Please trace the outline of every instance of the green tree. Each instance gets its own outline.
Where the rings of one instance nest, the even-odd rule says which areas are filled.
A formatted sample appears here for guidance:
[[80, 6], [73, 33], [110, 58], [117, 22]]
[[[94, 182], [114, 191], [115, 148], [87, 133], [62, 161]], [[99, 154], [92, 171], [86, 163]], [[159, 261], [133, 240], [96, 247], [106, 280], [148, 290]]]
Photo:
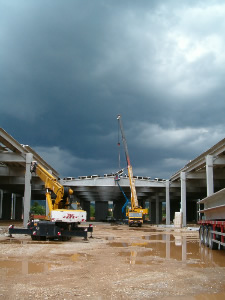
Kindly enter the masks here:
[[90, 217], [95, 217], [95, 207], [92, 205], [90, 205]]
[[44, 215], [46, 214], [45, 207], [38, 204], [38, 202], [34, 202], [34, 203], [31, 208], [31, 213], [38, 215]]

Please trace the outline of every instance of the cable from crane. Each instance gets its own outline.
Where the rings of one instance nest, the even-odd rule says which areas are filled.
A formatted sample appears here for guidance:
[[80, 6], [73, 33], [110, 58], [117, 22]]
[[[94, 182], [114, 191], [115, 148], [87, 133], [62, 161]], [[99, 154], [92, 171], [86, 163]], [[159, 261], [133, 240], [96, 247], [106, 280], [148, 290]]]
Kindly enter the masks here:
[[121, 168], [120, 165], [120, 130], [119, 121], [118, 123], [118, 145], [117, 143], [118, 147], [118, 156], [119, 170]]

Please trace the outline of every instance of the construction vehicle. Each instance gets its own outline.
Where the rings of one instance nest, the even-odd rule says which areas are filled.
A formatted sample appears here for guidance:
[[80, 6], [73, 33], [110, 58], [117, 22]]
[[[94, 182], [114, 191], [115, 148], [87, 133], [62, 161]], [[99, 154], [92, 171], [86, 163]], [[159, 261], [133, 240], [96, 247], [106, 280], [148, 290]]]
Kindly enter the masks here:
[[[92, 237], [93, 228], [91, 224], [89, 227], [79, 227], [80, 223], [86, 222], [86, 211], [83, 210], [76, 207], [76, 209], [70, 209], [74, 206], [72, 202], [70, 197], [73, 193], [73, 190], [60, 184], [55, 177], [46, 170], [39, 164], [36, 162], [32, 162], [30, 171], [38, 176], [45, 184], [45, 192], [48, 209], [49, 213], [45, 216], [44, 220], [35, 220], [33, 215], [30, 215], [30, 220], [28, 221], [27, 228], [15, 228], [14, 225], [10, 225], [9, 230], [9, 234], [26, 234], [31, 235], [32, 240], [39, 240], [54, 239], [67, 240], [74, 236], [81, 236], [87, 239], [88, 233], [89, 231]], [[52, 198], [52, 192], [56, 196]]]
[[[130, 161], [127, 144], [121, 119], [121, 115], [118, 115], [117, 118], [122, 137], [123, 144], [125, 152], [126, 159], [128, 172], [129, 181], [131, 193], [131, 207], [127, 210], [126, 215], [128, 218], [128, 226], [137, 225], [140, 227], [142, 226], [144, 219], [144, 215], [148, 214], [148, 209], [143, 209], [140, 205], [139, 207], [137, 196], [135, 184], [135, 181], [133, 177], [133, 172], [132, 167]], [[120, 145], [119, 141], [118, 140], [118, 145]]]
[[198, 212], [199, 214], [199, 219], [198, 224], [200, 225], [199, 232], [200, 241], [204, 246], [208, 247], [213, 250], [225, 248], [225, 189], [223, 189], [203, 199], [198, 202], [199, 208]]

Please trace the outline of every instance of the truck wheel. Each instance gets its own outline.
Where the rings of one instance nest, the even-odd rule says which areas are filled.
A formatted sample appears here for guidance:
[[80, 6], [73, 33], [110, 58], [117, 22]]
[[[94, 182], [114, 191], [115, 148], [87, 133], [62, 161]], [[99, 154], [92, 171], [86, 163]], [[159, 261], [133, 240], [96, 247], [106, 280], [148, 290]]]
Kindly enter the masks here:
[[218, 244], [213, 241], [213, 233], [211, 232], [212, 228], [213, 227], [209, 227], [208, 232], [208, 241], [209, 247], [211, 250], [215, 250], [218, 249]]
[[208, 227], [206, 226], [204, 226], [203, 238], [204, 240], [204, 245], [208, 247], [209, 246], [208, 239]]
[[201, 224], [199, 232], [199, 236], [201, 244], [204, 244], [204, 238], [203, 234], [204, 230], [204, 228]]

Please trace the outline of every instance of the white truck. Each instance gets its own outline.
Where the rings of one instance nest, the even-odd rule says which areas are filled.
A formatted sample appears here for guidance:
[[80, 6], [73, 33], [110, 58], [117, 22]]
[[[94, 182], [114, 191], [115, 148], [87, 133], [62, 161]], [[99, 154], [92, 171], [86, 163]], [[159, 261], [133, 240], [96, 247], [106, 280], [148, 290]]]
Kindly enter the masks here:
[[[9, 226], [9, 234], [26, 234], [31, 235], [32, 240], [39, 240], [54, 239], [67, 240], [74, 236], [83, 236], [86, 240], [88, 236], [88, 232], [90, 232], [92, 237], [93, 228], [92, 224], [87, 227], [82, 226], [78, 226], [82, 223], [86, 222], [87, 215], [85, 210], [79, 209], [71, 209], [71, 204], [70, 197], [73, 193], [73, 190], [60, 184], [54, 176], [53, 176], [46, 170], [40, 165], [35, 162], [31, 163], [31, 172], [36, 174], [45, 184], [45, 193], [49, 211], [48, 215], [44, 217], [44, 220], [35, 220], [35, 216], [31, 216], [26, 228], [15, 228], [13, 224]], [[54, 193], [56, 197], [52, 198], [52, 193]]]

